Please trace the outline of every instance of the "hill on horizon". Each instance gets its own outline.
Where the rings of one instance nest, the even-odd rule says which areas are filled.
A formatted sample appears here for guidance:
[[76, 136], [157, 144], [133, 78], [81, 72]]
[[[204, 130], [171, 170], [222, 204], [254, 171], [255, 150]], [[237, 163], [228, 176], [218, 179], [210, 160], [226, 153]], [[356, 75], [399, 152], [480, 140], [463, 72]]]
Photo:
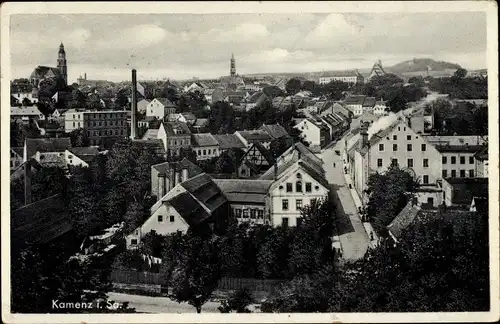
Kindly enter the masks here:
[[385, 71], [396, 74], [414, 72], [422, 71], [426, 71], [428, 67], [433, 71], [437, 71], [454, 70], [461, 68], [461, 66], [457, 64], [443, 61], [436, 61], [432, 59], [426, 58], [414, 58], [414, 59], [398, 63], [394, 65], [389, 67], [385, 67]]

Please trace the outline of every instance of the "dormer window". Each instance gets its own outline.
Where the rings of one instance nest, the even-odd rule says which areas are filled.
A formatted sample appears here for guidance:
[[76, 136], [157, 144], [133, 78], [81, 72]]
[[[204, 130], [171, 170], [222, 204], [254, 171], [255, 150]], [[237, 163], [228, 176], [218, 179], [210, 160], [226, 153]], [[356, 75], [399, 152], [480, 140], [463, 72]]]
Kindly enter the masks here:
[[297, 179], [301, 179], [302, 177], [300, 173], [297, 173], [296, 177], [297, 175]]

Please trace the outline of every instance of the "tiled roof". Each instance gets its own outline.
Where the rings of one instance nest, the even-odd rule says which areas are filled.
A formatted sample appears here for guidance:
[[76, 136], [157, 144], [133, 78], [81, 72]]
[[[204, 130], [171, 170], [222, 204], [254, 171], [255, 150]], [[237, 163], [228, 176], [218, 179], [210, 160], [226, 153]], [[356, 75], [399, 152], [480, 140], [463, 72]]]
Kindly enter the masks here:
[[415, 219], [421, 209], [418, 204], [414, 204], [410, 201], [396, 217], [387, 227], [391, 234], [397, 239], [405, 228], [407, 228]]
[[39, 162], [42, 166], [47, 167], [56, 167], [65, 168], [67, 167], [66, 160], [64, 154], [65, 153], [55, 153], [49, 152], [51, 153], [44, 153], [40, 154], [40, 160]]
[[238, 137], [234, 134], [222, 134], [218, 135], [212, 135], [219, 144], [220, 149], [227, 150], [225, 149], [238, 148], [243, 149], [246, 147], [245, 146]]
[[193, 125], [195, 127], [203, 127], [207, 125], [208, 123], [208, 119], [206, 118], [198, 118]]
[[342, 102], [346, 105], [362, 105], [366, 97], [367, 96], [361, 95], [355, 95], [348, 97]]
[[320, 76], [323, 77], [346, 77], [357, 76], [361, 76], [361, 75], [358, 71], [354, 70], [349, 70], [351, 71], [333, 71], [325, 72]]
[[72, 230], [72, 227], [67, 207], [61, 196], [56, 195], [38, 201], [20, 208], [11, 212], [11, 238], [14, 242], [19, 241], [25, 241], [29, 243], [40, 244], [47, 243], [64, 234]]
[[267, 142], [272, 140], [271, 136], [266, 132], [262, 130], [250, 130], [248, 131], [238, 131], [238, 132], [243, 138], [249, 142], [254, 142], [258, 141], [263, 142]]
[[186, 158], [184, 158], [180, 161], [174, 162], [165, 162], [151, 166], [153, 167], [151, 168], [157, 170], [161, 174], [165, 174], [168, 178], [169, 171], [172, 169], [177, 170], [188, 169], [188, 177], [193, 177], [198, 175], [203, 172], [198, 166]]
[[157, 139], [157, 134], [158, 136], [159, 129], [148, 129], [144, 135], [143, 135], [142, 139], [145, 140]]
[[308, 175], [309, 175], [315, 180], [323, 186], [328, 189], [329, 188], [329, 184], [325, 177], [322, 174], [318, 173], [316, 169], [310, 164], [303, 161], [299, 161], [299, 166], [303, 167], [306, 171]]
[[289, 135], [287, 132], [281, 125], [277, 124], [272, 124], [268, 125], [264, 124], [258, 129], [264, 131], [268, 133], [273, 139], [275, 139], [283, 137], [289, 137]]
[[452, 204], [464, 204], [469, 205], [471, 202], [473, 197], [488, 197], [488, 178], [447, 178], [446, 180], [452, 187], [453, 192], [452, 197]]
[[190, 113], [182, 113], [181, 115], [188, 121], [192, 121], [196, 120], [196, 118], [194, 114]]
[[208, 133], [202, 133], [198, 134], [191, 134], [192, 145], [195, 147], [218, 146], [219, 145], [217, 140], [216, 140], [212, 134]]
[[363, 107], [374, 107], [376, 102], [376, 98], [374, 97], [366, 97], [363, 103]]
[[29, 115], [38, 116], [42, 114], [36, 106], [32, 106], [30, 107], [11, 107], [10, 112], [11, 116], [27, 116]]
[[181, 216], [188, 224], [190, 226], [198, 225], [210, 217], [210, 215], [196, 199], [189, 194], [191, 193], [185, 192], [169, 199], [170, 204]]
[[213, 180], [222, 191], [230, 203], [254, 203], [263, 204], [265, 203], [265, 199], [269, 189], [273, 182], [272, 180], [257, 180], [235, 179], [215, 179]]
[[165, 108], [176, 108], [176, 107], [169, 99], [165, 98], [156, 98], [159, 102], [163, 104]]
[[74, 147], [69, 150], [72, 153], [83, 160], [88, 163], [97, 155], [99, 154], [99, 147], [97, 146], [91, 146], [87, 147]]
[[29, 159], [37, 152], [63, 152], [71, 149], [71, 145], [70, 138], [26, 138], [27, 156]]
[[34, 73], [39, 76], [43, 77], [50, 71], [52, 71], [56, 76], [59, 75], [59, 69], [55, 67], [41, 66], [37, 66], [33, 72]]
[[191, 133], [188, 126], [184, 123], [180, 122], [167, 122], [165, 123], [164, 124], [165, 130], [168, 136], [169, 135], [176, 135], [176, 132], [175, 134], [174, 129], [180, 130], [181, 132], [182, 133], [177, 132], [177, 134], [191, 134]]
[[183, 182], [181, 185], [183, 187], [192, 195], [206, 207], [211, 213], [228, 201], [223, 194], [221, 190], [213, 181], [209, 175], [203, 173], [198, 175]]

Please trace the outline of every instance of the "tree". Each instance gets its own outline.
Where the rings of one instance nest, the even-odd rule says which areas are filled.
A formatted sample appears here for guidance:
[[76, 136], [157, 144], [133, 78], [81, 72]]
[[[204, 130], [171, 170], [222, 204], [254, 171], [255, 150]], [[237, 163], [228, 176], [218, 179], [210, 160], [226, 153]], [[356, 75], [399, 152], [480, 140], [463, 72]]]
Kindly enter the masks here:
[[25, 106], [32, 106], [33, 104], [26, 96], [22, 101], [22, 105]]
[[71, 98], [69, 102], [68, 103], [68, 108], [71, 109], [80, 108], [78, 109], [87, 108], [87, 96], [78, 89], [74, 89], [71, 93]]
[[88, 101], [87, 105], [88, 109], [95, 110], [102, 110], [103, 108], [103, 104], [102, 106], [101, 100], [97, 94], [92, 94], [88, 96]]
[[158, 234], [154, 231], [149, 232], [141, 238], [141, 247], [143, 252], [148, 255], [160, 258], [162, 257], [162, 251], [165, 246], [166, 241], [167, 237], [164, 235]]
[[324, 92], [328, 97], [329, 99], [334, 100], [338, 100], [342, 99], [343, 95], [343, 92], [349, 89], [349, 84], [345, 82], [334, 80], [324, 86]]
[[306, 91], [314, 92], [317, 86], [317, 85], [314, 81], [306, 80], [302, 85], [302, 89]]
[[77, 129], [76, 129], [69, 133], [70, 140], [73, 147], [86, 147], [90, 145], [90, 140], [88, 137], [86, 132], [81, 128]]
[[290, 146], [291, 145], [290, 140], [284, 137], [281, 138], [273, 139], [270, 144], [270, 151], [275, 158], [281, 156], [281, 154], [285, 152]]
[[236, 313], [252, 313], [247, 307], [254, 301], [249, 290], [245, 288], [238, 290], [231, 295], [228, 299], [222, 301], [221, 306], [218, 308], [221, 313], [229, 313], [236, 310]]
[[404, 207], [412, 196], [417, 186], [415, 181], [409, 173], [401, 169], [396, 165], [391, 165], [387, 171], [382, 174], [376, 173], [369, 177], [367, 193], [369, 199], [367, 207], [367, 214], [370, 219], [375, 230], [382, 236], [387, 235], [386, 228]]
[[456, 78], [461, 79], [465, 78], [467, 74], [467, 70], [462, 68], [460, 68], [455, 71], [454, 76]]
[[277, 229], [271, 232], [271, 233], [264, 242], [258, 254], [257, 260], [259, 271], [263, 276], [265, 278], [290, 278], [290, 272], [288, 268], [288, 260], [290, 252], [290, 243], [293, 238], [293, 229], [284, 227], [278, 227]]
[[187, 302], [196, 308], [197, 313], [201, 313], [202, 306], [210, 297], [217, 286], [220, 276], [220, 263], [218, 257], [218, 249], [217, 242], [212, 240], [200, 237], [192, 234], [188, 234], [186, 249], [181, 254], [172, 275], [172, 286], [174, 299], [179, 302]]
[[127, 107], [129, 107], [128, 90], [126, 89], [120, 89], [116, 94], [114, 102], [115, 109], [118, 110], [122, 110]]
[[288, 80], [285, 86], [286, 91], [288, 95], [293, 95], [300, 91], [302, 85], [300, 80], [296, 78], [292, 78]]

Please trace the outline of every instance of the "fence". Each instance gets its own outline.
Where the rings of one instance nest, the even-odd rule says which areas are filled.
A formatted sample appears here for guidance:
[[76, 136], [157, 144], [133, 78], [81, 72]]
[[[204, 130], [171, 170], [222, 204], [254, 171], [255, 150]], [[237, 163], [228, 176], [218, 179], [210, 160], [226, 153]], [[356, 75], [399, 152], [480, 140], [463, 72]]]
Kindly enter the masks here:
[[[236, 278], [224, 277], [219, 280], [217, 290], [237, 290], [245, 287], [251, 291], [259, 291], [271, 293], [276, 289], [279, 284], [285, 282], [285, 280], [273, 279]], [[160, 273], [144, 272], [114, 269], [111, 273], [111, 282], [115, 284], [142, 285], [167, 286], [166, 280]]]

